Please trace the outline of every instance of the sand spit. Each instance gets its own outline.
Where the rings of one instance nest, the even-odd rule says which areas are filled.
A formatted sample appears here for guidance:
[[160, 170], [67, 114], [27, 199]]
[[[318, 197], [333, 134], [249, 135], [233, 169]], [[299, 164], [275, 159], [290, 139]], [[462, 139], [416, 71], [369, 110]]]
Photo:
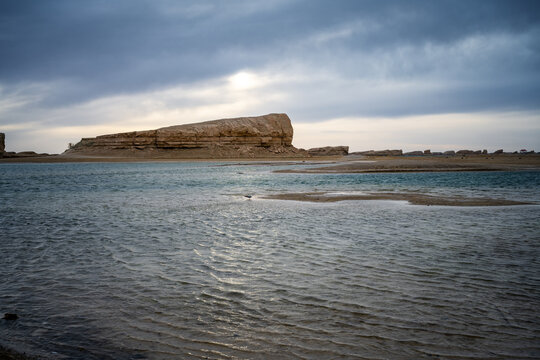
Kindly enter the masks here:
[[278, 170], [275, 172], [284, 173], [373, 173], [396, 172], [445, 172], [468, 171], [505, 171], [528, 170], [540, 170], [540, 155], [536, 154], [525, 155], [514, 154], [510, 155], [451, 157], [439, 157], [435, 156], [431, 157], [414, 158], [392, 157], [369, 157], [369, 161], [362, 161], [363, 157], [346, 157], [346, 161], [334, 166], [329, 166], [306, 169], [296, 169]]
[[355, 194], [334, 194], [326, 192], [309, 192], [305, 193], [287, 193], [264, 196], [263, 199], [287, 200], [313, 202], [320, 202], [325, 203], [349, 200], [390, 200], [407, 201], [411, 204], [416, 205], [420, 205], [459, 206], [498, 206], [521, 205], [530, 205], [531, 203], [501, 199], [481, 198], [447, 197], [423, 194], [395, 193], [377, 193]]

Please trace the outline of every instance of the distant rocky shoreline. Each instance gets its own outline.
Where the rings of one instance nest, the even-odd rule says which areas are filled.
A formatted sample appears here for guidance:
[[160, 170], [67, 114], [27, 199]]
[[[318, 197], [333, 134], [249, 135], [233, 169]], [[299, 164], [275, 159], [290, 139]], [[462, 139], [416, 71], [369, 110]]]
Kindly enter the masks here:
[[336, 158], [359, 155], [369, 157], [459, 157], [485, 155], [506, 155], [511, 154], [528, 155], [537, 153], [523, 149], [519, 151], [506, 152], [502, 149], [490, 153], [486, 150], [449, 150], [442, 152], [428, 150], [404, 152], [400, 150], [372, 150], [349, 153], [349, 146], [329, 146], [313, 148], [305, 150], [292, 146], [293, 128], [288, 114], [273, 113], [268, 115], [215, 120], [198, 123], [172, 126], [154, 130], [138, 131], [103, 135], [92, 138], [83, 138], [76, 144], [70, 144], [68, 149], [61, 155], [33, 152], [35, 151], [5, 152], [5, 134], [0, 132], [0, 161], [19, 162], [109, 161], [152, 160], [170, 160], [251, 159], [306, 159], [328, 157]]
[[378, 156], [455, 156], [478, 155], [489, 155], [512, 154], [536, 154], [535, 150], [529, 151], [524, 149], [519, 151], [508, 152], [504, 152], [504, 149], [499, 149], [491, 153], [489, 153], [487, 149], [481, 150], [449, 150], [442, 152], [432, 152], [430, 149], [421, 151], [416, 151], [404, 152], [400, 149], [401, 150], [371, 150], [367, 151], [355, 152], [350, 153], [350, 155]]
[[33, 151], [13, 152], [6, 152], [5, 149], [5, 135], [4, 133], [0, 133], [0, 159], [4, 158], [8, 159], [15, 158], [15, 159], [22, 158], [35, 158], [40, 157], [55, 156], [53, 155], [47, 154], [45, 153], [39, 154]]

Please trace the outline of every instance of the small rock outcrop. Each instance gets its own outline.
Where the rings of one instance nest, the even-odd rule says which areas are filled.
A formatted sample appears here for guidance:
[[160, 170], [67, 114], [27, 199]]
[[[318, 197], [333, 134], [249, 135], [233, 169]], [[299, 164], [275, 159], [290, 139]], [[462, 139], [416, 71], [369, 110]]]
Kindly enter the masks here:
[[5, 135], [4, 133], [0, 133], [0, 158], [8, 159], [17, 158], [30, 158], [39, 157], [50, 156], [50, 155], [45, 153], [39, 154], [35, 153], [34, 151], [12, 152], [6, 152], [5, 149]]
[[94, 138], [84, 138], [65, 152], [65, 154], [79, 154], [120, 155], [147, 154], [157, 155], [174, 154], [179, 156], [194, 157], [224, 158], [235, 157], [252, 157], [273, 155], [278, 156], [288, 155], [299, 156], [307, 156], [307, 153], [292, 146], [293, 130], [289, 117], [285, 114], [270, 114], [262, 116], [234, 118], [209, 121], [198, 123], [166, 127], [154, 130], [128, 132], [98, 136]]
[[5, 151], [5, 135], [4, 133], [0, 133], [0, 157], [3, 157], [3, 155]]
[[16, 320], [18, 319], [18, 315], [14, 313], [5, 313], [3, 319], [13, 321], [11, 320]]
[[310, 156], [344, 156], [348, 154], [349, 152], [349, 147], [347, 146], [328, 146], [324, 147], [312, 148], [307, 150]]
[[424, 152], [420, 151], [410, 151], [412, 152], [407, 152], [403, 155], [408, 156], [423, 156], [424, 154]]
[[403, 151], [401, 150], [380, 150], [376, 151], [374, 150], [370, 150], [368, 151], [367, 151], [351, 153], [351, 155], [355, 155], [374, 156], [399, 156], [403, 155]]

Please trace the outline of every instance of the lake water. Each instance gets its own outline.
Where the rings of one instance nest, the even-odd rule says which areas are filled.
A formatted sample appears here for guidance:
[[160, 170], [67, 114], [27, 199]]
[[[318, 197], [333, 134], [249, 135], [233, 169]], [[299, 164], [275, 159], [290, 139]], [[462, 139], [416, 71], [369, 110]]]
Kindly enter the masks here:
[[[309, 203], [260, 199], [263, 194], [308, 191], [356, 192], [361, 191], [411, 191], [435, 194], [489, 197], [540, 202], [540, 172], [353, 174], [276, 174], [271, 171], [291, 166], [221, 166], [217, 163], [80, 163], [76, 164], [0, 164], [0, 313], [15, 312], [20, 316], [16, 321], [0, 320], [0, 344], [49, 359], [318, 359], [322, 358], [395, 359], [483, 359], [540, 358], [540, 206], [470, 207], [417, 206], [398, 201], [347, 201], [335, 203]], [[254, 195], [250, 201], [242, 195]]]

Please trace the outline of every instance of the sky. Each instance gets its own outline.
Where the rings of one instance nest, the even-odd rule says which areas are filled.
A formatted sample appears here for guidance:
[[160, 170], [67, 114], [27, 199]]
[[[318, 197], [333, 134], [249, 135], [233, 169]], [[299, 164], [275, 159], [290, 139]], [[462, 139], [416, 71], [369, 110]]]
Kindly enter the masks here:
[[220, 0], [146, 0], [0, 0], [0, 132], [6, 133], [6, 150], [60, 153], [81, 138], [126, 131], [143, 130], [215, 119], [287, 112], [294, 126], [294, 146], [307, 148], [330, 145], [349, 145], [351, 151], [390, 149], [442, 151], [464, 149], [512, 150], [526, 149], [540, 151], [540, 1], [460, 0], [384, 0]]

